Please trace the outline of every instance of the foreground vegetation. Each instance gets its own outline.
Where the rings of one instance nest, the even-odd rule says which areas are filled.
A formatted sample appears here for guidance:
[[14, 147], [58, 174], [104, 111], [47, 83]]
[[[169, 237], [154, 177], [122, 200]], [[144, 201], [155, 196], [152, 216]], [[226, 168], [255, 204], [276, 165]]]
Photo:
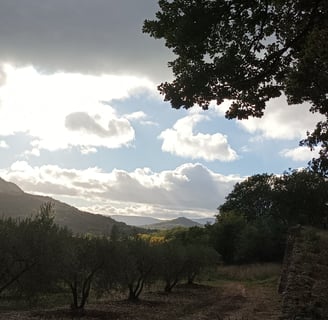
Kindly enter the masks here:
[[[276, 289], [280, 263], [284, 253], [284, 246], [288, 228], [296, 223], [326, 227], [327, 219], [326, 205], [328, 197], [327, 180], [309, 171], [292, 171], [280, 176], [276, 176], [264, 174], [251, 177], [235, 186], [234, 190], [227, 196], [227, 200], [221, 207], [216, 223], [202, 228], [177, 229], [149, 234], [125, 235], [114, 227], [110, 236], [77, 235], [55, 224], [52, 203], [47, 203], [41, 206], [39, 214], [34, 217], [21, 220], [9, 219], [0, 219], [0, 307], [13, 301], [16, 306], [24, 300], [30, 308], [39, 304], [46, 298], [49, 305], [64, 307], [72, 315], [85, 315], [87, 304], [94, 303], [99, 310], [103, 298], [107, 307], [119, 299], [135, 304], [142, 297], [142, 306], [153, 300], [165, 310], [164, 302], [173, 303], [177, 310], [167, 312], [182, 312], [184, 302], [180, 305], [170, 298], [170, 294], [180, 294], [179, 299], [187, 299], [185, 308], [189, 308], [193, 305], [211, 310], [210, 304], [218, 304], [217, 317], [224, 311], [218, 300], [223, 295], [232, 299], [240, 291], [243, 302], [247, 292], [254, 296], [264, 294], [264, 302]], [[231, 308], [238, 310], [239, 302]]]
[[145, 286], [160, 281], [163, 285], [163, 291], [170, 292], [180, 281], [185, 280], [190, 284], [194, 283], [195, 277], [203, 270], [219, 263], [219, 256], [215, 250], [205, 245], [193, 243], [186, 243], [175, 239], [153, 242], [140, 236], [120, 237], [114, 231], [111, 237], [97, 237], [89, 235], [75, 236], [69, 231], [54, 224], [52, 213], [52, 205], [48, 203], [41, 207], [40, 212], [36, 217], [23, 220], [4, 219], [0, 221], [1, 250], [0, 279], [0, 294], [5, 297], [16, 297], [36, 301], [40, 297], [51, 293], [64, 294], [70, 293], [70, 297], [67, 303], [73, 310], [83, 310], [87, 302], [91, 292], [100, 295], [106, 292], [117, 291], [128, 292], [127, 297], [130, 301], [137, 301]]
[[1, 300], [2, 310], [0, 314], [0, 319], [69, 319], [120, 319], [138, 319], [142, 320], [159, 319], [228, 319], [232, 320], [251, 319], [277, 319], [280, 311], [280, 298], [275, 289], [281, 266], [273, 264], [257, 264], [248, 266], [247, 275], [244, 279], [242, 268], [222, 266], [208, 274], [193, 285], [181, 284], [176, 286], [174, 291], [169, 294], [163, 292], [161, 282], [146, 286], [138, 303], [127, 300], [124, 292], [113, 291], [103, 294], [100, 298], [92, 290], [87, 308], [82, 312], [77, 313], [67, 308], [64, 297], [60, 297], [56, 294], [46, 295], [41, 298], [37, 305], [32, 308], [25, 301], [7, 301], [7, 311], [4, 307], [5, 300]]

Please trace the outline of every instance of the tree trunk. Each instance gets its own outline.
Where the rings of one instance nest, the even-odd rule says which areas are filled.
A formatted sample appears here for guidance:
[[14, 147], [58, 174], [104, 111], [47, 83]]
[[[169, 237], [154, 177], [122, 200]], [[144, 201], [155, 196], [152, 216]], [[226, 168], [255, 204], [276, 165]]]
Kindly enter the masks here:
[[77, 310], [78, 308], [78, 295], [77, 282], [75, 279], [74, 282], [70, 284], [70, 286], [73, 298], [73, 302], [71, 304], [71, 309], [73, 310]]
[[166, 293], [170, 293], [175, 285], [177, 284], [179, 280], [176, 278], [175, 277], [174, 281], [170, 282], [172, 281], [168, 280], [167, 279], [166, 284], [164, 290]]
[[188, 274], [187, 284], [190, 285], [194, 284], [195, 276], [196, 278], [196, 273], [190, 273], [192, 274]]
[[30, 264], [25, 264], [27, 265], [14, 275], [12, 275], [10, 279], [6, 282], [5, 283], [5, 284], [0, 287], [0, 293], [7, 289], [10, 286], [15, 282], [22, 276], [36, 265], [35, 261], [34, 263]]
[[144, 280], [143, 278], [139, 278], [137, 282], [135, 287], [134, 288], [133, 283], [129, 284], [129, 295], [128, 300], [133, 301], [138, 301], [139, 299], [139, 297], [143, 289], [144, 285]]
[[91, 278], [87, 278], [84, 282], [83, 284], [81, 300], [79, 307], [79, 309], [84, 309], [86, 302], [89, 296], [91, 285]]

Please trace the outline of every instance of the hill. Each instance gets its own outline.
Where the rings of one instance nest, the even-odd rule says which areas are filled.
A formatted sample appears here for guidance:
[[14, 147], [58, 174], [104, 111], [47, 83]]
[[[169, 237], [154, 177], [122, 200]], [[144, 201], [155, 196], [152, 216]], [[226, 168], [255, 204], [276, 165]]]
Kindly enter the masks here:
[[0, 193], [7, 194], [22, 194], [24, 193], [22, 189], [21, 189], [15, 184], [14, 183], [5, 181], [4, 179], [0, 178]]
[[208, 224], [214, 224], [216, 220], [214, 217], [206, 217], [208, 218], [203, 218], [191, 219], [194, 221], [203, 225]]
[[134, 216], [120, 215], [112, 215], [111, 218], [117, 221], [126, 223], [127, 225], [134, 226], [144, 226], [153, 224], [161, 222], [162, 220], [155, 218], [150, 217], [138, 216], [132, 215]]
[[[114, 215], [110, 217], [114, 219], [114, 220], [126, 223], [127, 225], [143, 227], [163, 222], [167, 222], [167, 220], [162, 220], [157, 218], [141, 216], [131, 215], [133, 216], [123, 215]], [[206, 223], [212, 224], [216, 221], [214, 217], [209, 217], [207, 218], [202, 218], [188, 219], [190, 220], [198, 223], [202, 225], [208, 224]]]
[[145, 228], [159, 230], [174, 229], [172, 228], [181, 227], [188, 228], [196, 226], [199, 227], [200, 227], [204, 226], [192, 220], [188, 219], [184, 217], [180, 217], [172, 220], [165, 220], [161, 222], [153, 224], [142, 226]]
[[16, 185], [14, 183], [8, 182], [0, 178], [0, 216], [3, 217], [22, 218], [30, 216], [37, 213], [41, 205], [46, 202], [51, 202], [54, 204], [55, 214], [54, 222], [63, 227], [65, 226], [75, 233], [89, 233], [101, 235], [109, 235], [113, 226], [117, 225], [119, 232], [126, 234], [136, 232], [136, 228], [128, 226], [124, 223], [115, 221], [114, 219], [101, 215], [82, 211], [72, 206], [49, 197], [34, 195], [26, 193]]

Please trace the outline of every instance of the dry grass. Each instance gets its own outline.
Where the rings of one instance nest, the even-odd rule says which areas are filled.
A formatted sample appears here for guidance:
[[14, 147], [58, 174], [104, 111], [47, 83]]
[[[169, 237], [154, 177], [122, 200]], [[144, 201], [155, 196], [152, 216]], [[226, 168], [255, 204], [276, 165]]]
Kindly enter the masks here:
[[328, 241], [328, 230], [317, 230], [317, 235], [322, 239], [325, 241]]
[[256, 264], [242, 265], [222, 266], [218, 267], [216, 271], [216, 275], [218, 279], [225, 280], [241, 281], [245, 282], [254, 281], [269, 281], [274, 280], [279, 278], [281, 270], [281, 264], [266, 263], [268, 264]]
[[43, 319], [62, 320], [82, 319], [89, 320], [101, 320], [110, 319], [125, 320], [129, 319], [138, 320], [212, 320], [278, 320], [279, 312], [279, 298], [274, 290], [270, 288], [253, 287], [249, 288], [237, 282], [228, 282], [219, 287], [212, 287], [199, 285], [191, 286], [180, 286], [175, 291], [168, 295], [161, 293], [148, 292], [144, 294], [143, 299], [138, 303], [133, 303], [123, 300], [119, 301], [107, 300], [98, 301], [97, 303], [89, 304], [84, 314], [74, 315], [66, 308], [48, 310], [0, 313], [0, 319], [18, 320], [22, 319], [39, 320]]

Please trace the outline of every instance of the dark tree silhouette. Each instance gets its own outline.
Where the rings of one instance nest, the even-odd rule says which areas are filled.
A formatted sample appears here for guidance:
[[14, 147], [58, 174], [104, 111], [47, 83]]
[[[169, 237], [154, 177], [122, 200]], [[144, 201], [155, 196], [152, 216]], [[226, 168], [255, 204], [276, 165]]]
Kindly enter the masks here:
[[285, 93], [289, 104], [301, 103], [306, 101], [311, 104], [310, 112], [318, 112], [325, 117], [301, 144], [308, 146], [312, 149], [317, 145], [321, 145], [320, 158], [312, 160], [311, 168], [328, 175], [328, 52], [327, 48], [328, 36], [328, 2], [324, 0], [253, 0], [249, 1], [239, 0], [188, 0], [159, 0], [160, 9], [156, 14], [156, 19], [144, 21], [143, 31], [158, 39], [163, 38], [167, 47], [175, 53], [177, 58], [169, 64], [173, 71], [175, 78], [171, 83], [166, 82], [159, 85], [159, 90], [174, 108], [191, 108], [195, 103], [204, 109], [208, 108], [210, 102], [214, 100], [219, 104], [226, 99], [232, 100], [231, 108], [227, 111], [226, 118], [246, 119], [250, 116], [261, 117], [264, 112], [266, 102]]

